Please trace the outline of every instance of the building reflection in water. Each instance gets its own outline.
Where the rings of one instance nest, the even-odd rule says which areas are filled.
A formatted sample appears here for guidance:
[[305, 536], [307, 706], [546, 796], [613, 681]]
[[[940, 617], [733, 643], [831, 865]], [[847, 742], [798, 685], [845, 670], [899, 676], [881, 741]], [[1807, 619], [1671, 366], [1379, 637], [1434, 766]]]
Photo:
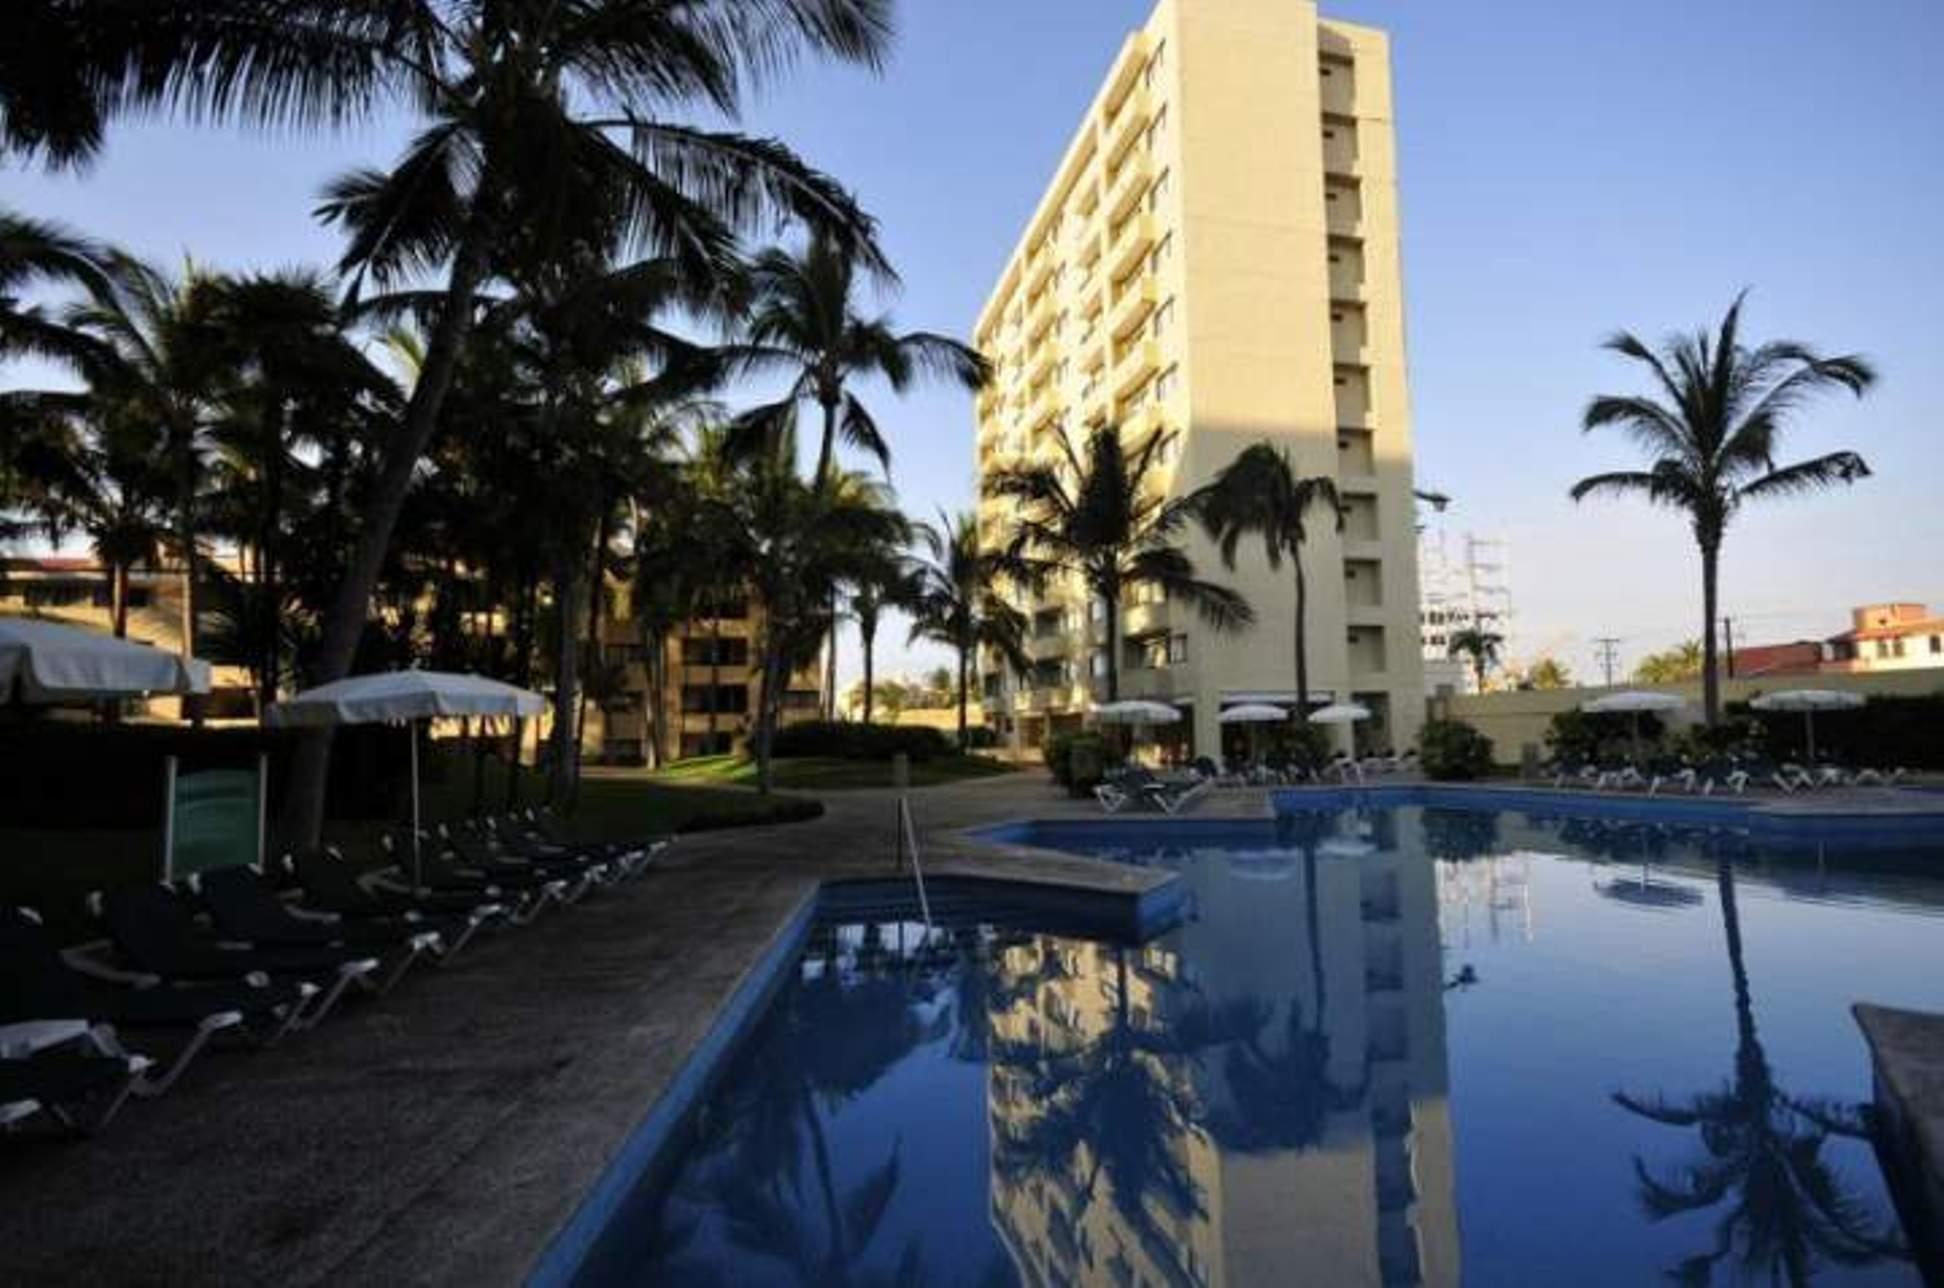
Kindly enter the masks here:
[[1433, 865], [1400, 851], [1390, 815], [1289, 816], [1274, 847], [1251, 853], [1206, 852], [1178, 865], [1200, 912], [1189, 924], [1141, 949], [1035, 936], [997, 952], [989, 1013], [992, 1221], [1025, 1283], [1215, 1284], [1288, 1282], [1294, 1266], [1311, 1283], [1456, 1284], [1460, 1274], [1443, 1016], [1438, 884]]

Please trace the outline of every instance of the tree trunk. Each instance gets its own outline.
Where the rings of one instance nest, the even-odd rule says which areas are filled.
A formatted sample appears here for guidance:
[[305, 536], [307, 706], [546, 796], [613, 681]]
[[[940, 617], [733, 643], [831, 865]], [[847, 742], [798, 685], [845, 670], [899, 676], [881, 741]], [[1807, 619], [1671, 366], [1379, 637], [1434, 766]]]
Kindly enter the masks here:
[[1116, 594], [1103, 596], [1107, 638], [1106, 652], [1107, 662], [1107, 702], [1119, 701], [1119, 637], [1118, 633], [1119, 607]]
[[959, 749], [962, 754], [969, 750], [968, 735], [968, 708], [969, 702], [968, 679], [970, 646], [962, 643], [958, 650], [957, 696], [958, 712], [957, 728]]
[[862, 654], [863, 695], [863, 723], [868, 726], [873, 721], [874, 647], [875, 621], [871, 622], [868, 628], [865, 619], [860, 616], [859, 625]]
[[579, 637], [580, 621], [578, 606], [580, 567], [570, 544], [558, 560], [554, 578], [555, 588], [556, 642], [553, 706], [553, 763], [550, 778], [550, 797], [558, 808], [571, 808], [576, 787], [579, 752], [575, 717], [578, 688]]
[[1718, 570], [1719, 542], [1704, 540], [1701, 547], [1704, 611], [1702, 674], [1705, 724], [1711, 729], [1718, 726], [1720, 717], [1720, 700], [1716, 630], [1718, 599]]
[[643, 654], [644, 675], [648, 690], [646, 699], [647, 743], [646, 755], [651, 768], [660, 769], [664, 763], [663, 740], [663, 687], [661, 675], [662, 651], [658, 644], [658, 633], [645, 625], [640, 626], [639, 637]]
[[1294, 637], [1296, 694], [1295, 711], [1297, 725], [1307, 725], [1309, 721], [1306, 621], [1306, 578], [1302, 564], [1300, 549], [1292, 552], [1295, 593], [1295, 618]]
[[[355, 548], [325, 620], [313, 680], [322, 684], [343, 678], [351, 668], [380, 573], [415, 472], [435, 430], [470, 325], [477, 291], [486, 274], [493, 233], [481, 199], [477, 195], [454, 260], [439, 320], [432, 331], [420, 371], [396, 438], [392, 441], [363, 513]], [[330, 751], [328, 728], [305, 735], [298, 745], [288, 789], [284, 831], [287, 839], [302, 844], [315, 844], [321, 830]], [[478, 187], [485, 192], [494, 186], [483, 176]]]
[[830, 625], [826, 636], [825, 673], [824, 693], [822, 702], [824, 719], [835, 721], [836, 715], [837, 655], [838, 631], [838, 592], [834, 587], [829, 595]]
[[837, 410], [839, 395], [835, 393], [823, 393], [819, 398], [823, 412], [823, 426], [818, 460], [813, 485], [814, 496], [818, 499], [822, 498], [828, 486], [833, 465]]
[[[604, 602], [605, 554], [609, 539], [609, 518], [605, 505], [598, 519], [595, 546], [589, 575], [586, 632], [588, 659], [588, 676], [593, 676], [605, 667], [602, 625]], [[580, 690], [577, 714], [576, 747], [584, 746], [590, 685], [583, 683]]]
[[128, 606], [128, 566], [122, 562], [110, 565], [110, 580], [113, 626], [113, 634], [117, 639], [126, 638]]
[[276, 581], [276, 568], [272, 550], [278, 532], [283, 469], [283, 447], [287, 428], [279, 419], [280, 414], [287, 414], [287, 409], [265, 415], [266, 428], [262, 481], [263, 486], [257, 554], [259, 597], [259, 621], [261, 657], [258, 675], [258, 713], [276, 701], [280, 651], [278, 643], [280, 620]]
[[772, 641], [776, 631], [775, 619], [772, 615], [767, 625], [760, 676], [755, 734], [758, 768], [758, 792], [766, 796], [771, 793], [773, 784], [772, 748], [775, 725], [775, 707], [774, 694], [782, 667], [782, 650], [780, 642]]

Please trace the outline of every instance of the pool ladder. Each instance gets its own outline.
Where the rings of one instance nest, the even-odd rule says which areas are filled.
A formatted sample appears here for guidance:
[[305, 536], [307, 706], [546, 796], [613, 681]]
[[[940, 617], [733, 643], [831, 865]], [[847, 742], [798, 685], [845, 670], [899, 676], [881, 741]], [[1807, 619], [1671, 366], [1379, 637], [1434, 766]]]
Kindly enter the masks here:
[[915, 824], [908, 797], [900, 795], [897, 804], [897, 824], [895, 840], [897, 869], [902, 870], [905, 857], [908, 852], [922, 916], [928, 932], [934, 929], [921, 862]]

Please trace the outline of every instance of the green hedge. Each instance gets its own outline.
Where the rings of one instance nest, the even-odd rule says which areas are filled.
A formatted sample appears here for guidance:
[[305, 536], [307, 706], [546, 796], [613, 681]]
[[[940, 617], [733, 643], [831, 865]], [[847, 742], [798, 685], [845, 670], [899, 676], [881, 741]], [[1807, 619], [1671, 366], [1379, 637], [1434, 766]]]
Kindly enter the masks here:
[[887, 760], [902, 752], [916, 763], [953, 754], [954, 742], [940, 730], [926, 726], [897, 726], [848, 722], [815, 721], [789, 725], [777, 730], [771, 753], [778, 758], [827, 757], [860, 760]]
[[1492, 741], [1470, 725], [1458, 720], [1430, 721], [1421, 730], [1419, 740], [1421, 766], [1427, 777], [1436, 780], [1468, 780], [1489, 776], [1493, 763]]
[[[1820, 712], [1814, 717], [1817, 755], [1854, 766], [1903, 767], [1910, 769], [1944, 769], [1944, 692], [1929, 695], [1873, 697], [1862, 707], [1843, 711]], [[1799, 758], [1805, 754], [1805, 722], [1802, 713], [1756, 711], [1740, 702], [1728, 706], [1728, 714], [1758, 730], [1759, 747], [1773, 759]]]

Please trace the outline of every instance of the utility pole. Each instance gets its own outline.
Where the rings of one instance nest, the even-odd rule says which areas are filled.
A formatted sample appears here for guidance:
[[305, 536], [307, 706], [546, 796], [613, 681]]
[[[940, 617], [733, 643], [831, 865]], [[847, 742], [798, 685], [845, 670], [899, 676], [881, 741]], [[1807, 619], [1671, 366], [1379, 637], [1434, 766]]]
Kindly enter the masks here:
[[1731, 617], [1724, 615], [1722, 621], [1725, 637], [1725, 652], [1726, 674], [1727, 678], [1734, 679], [1736, 674], [1734, 637], [1732, 621]]
[[1611, 687], [1615, 682], [1615, 674], [1618, 658], [1618, 647], [1621, 641], [1619, 637], [1599, 637], [1594, 640], [1604, 673], [1606, 687]]

